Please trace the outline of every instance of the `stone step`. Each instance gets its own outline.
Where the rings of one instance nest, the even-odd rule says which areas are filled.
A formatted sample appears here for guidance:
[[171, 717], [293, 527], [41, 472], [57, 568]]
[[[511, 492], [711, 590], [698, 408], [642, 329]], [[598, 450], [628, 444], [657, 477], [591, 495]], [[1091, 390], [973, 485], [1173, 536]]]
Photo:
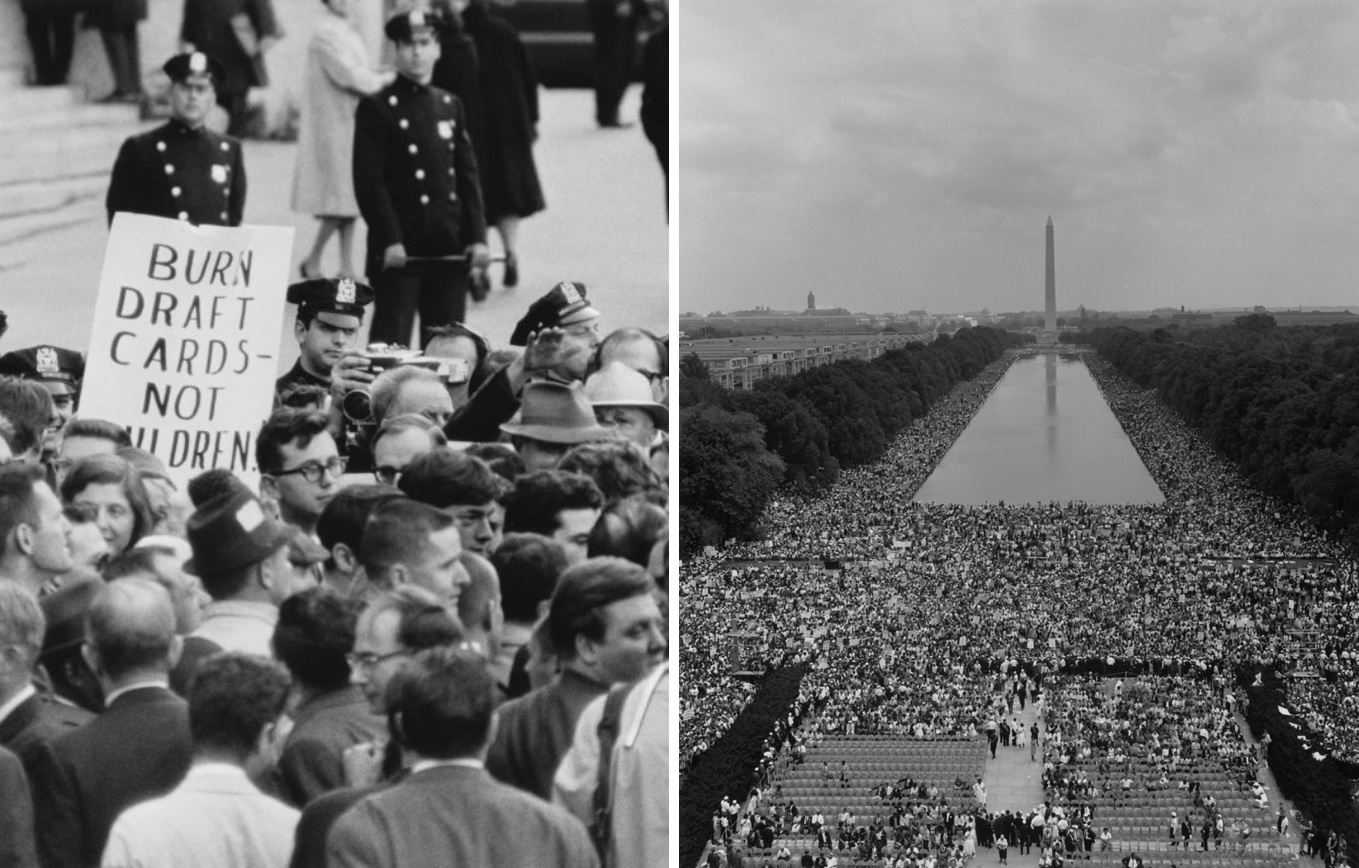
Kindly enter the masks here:
[[[118, 150], [124, 138], [140, 129], [137, 125], [79, 127], [41, 137], [30, 137], [20, 146], [7, 148], [5, 159], [0, 164], [0, 192], [8, 185], [89, 175], [96, 172], [110, 172]], [[0, 215], [7, 212], [0, 206]], [[6, 146], [0, 139], [0, 147]]]
[[0, 143], [9, 151], [16, 147], [23, 147], [24, 140], [33, 138], [38, 131], [46, 135], [59, 135], [66, 130], [94, 127], [106, 127], [128, 131], [140, 122], [140, 109], [137, 105], [70, 102], [62, 104], [35, 104], [21, 112], [8, 105], [8, 95], [0, 95], [0, 106], [4, 106], [0, 118]]
[[28, 215], [55, 211], [74, 206], [88, 208], [90, 200], [102, 200], [107, 189], [109, 173], [106, 167], [93, 172], [56, 178], [26, 181], [0, 186], [0, 220]]
[[94, 208], [87, 200], [54, 210], [0, 217], [0, 274], [12, 266], [16, 258], [22, 259], [25, 255], [17, 244], [32, 237], [104, 217], [102, 207]]
[[5, 110], [0, 116], [0, 129], [21, 125], [24, 117], [32, 112], [53, 109], [68, 108], [85, 103], [81, 90], [71, 86], [33, 87], [21, 85], [10, 85], [0, 80], [0, 104]]

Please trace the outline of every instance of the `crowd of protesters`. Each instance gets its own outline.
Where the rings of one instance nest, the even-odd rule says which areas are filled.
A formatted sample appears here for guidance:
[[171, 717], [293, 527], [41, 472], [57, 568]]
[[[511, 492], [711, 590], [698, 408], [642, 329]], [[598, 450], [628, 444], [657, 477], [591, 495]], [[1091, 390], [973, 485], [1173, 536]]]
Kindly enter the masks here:
[[[912, 496], [1014, 358], [1012, 354], [911, 426], [875, 465], [845, 471], [830, 492], [808, 499], [780, 498], [765, 513], [766, 540], [737, 544], [684, 564], [681, 573], [681, 761], [702, 762], [702, 748], [721, 736], [744, 697], [727, 676], [734, 634], [756, 635], [755, 654], [774, 665], [795, 656], [809, 660], [808, 688], [830, 692], [810, 731], [825, 733], [972, 734], [997, 729], [1011, 711], [1023, 679], [1111, 675], [1134, 672], [1191, 680], [1222, 700], [1211, 709], [1176, 710], [1206, 725], [1214, 757], [1247, 776], [1249, 754], [1229, 720], [1225, 685], [1236, 667], [1276, 663], [1284, 672], [1313, 671], [1340, 681], [1290, 681], [1290, 699], [1342, 757], [1355, 749], [1354, 702], [1340, 687], [1359, 678], [1348, 651], [1359, 583], [1355, 560], [1303, 517], [1255, 492], [1183, 422], [1093, 354], [1082, 354], [1104, 396], [1167, 499], [1157, 506], [1094, 506], [1081, 503], [971, 506], [913, 503]], [[1088, 715], [1076, 714], [1068, 724], [1077, 731], [1092, 724]], [[1152, 736], [1150, 730], [1134, 728], [1135, 739]]]
[[[369, 289], [350, 280], [317, 279], [291, 288], [306, 376], [285, 375], [253, 446], [258, 476], [247, 479], [220, 468], [184, 473], [130, 442], [126, 428], [80, 414], [81, 355], [50, 346], [13, 350], [0, 357], [0, 864], [22, 868], [79, 865], [347, 866], [424, 864], [442, 858], [486, 864], [663, 865], [668, 855], [667, 505], [665, 344], [636, 328], [599, 335], [599, 316], [578, 284], [561, 284], [536, 301], [519, 324], [526, 350], [503, 352], [469, 330], [437, 332], [427, 347], [439, 366], [399, 365], [384, 371], [353, 346]], [[356, 391], [367, 396], [368, 417], [345, 416]], [[479, 386], [446, 375], [457, 357]]]

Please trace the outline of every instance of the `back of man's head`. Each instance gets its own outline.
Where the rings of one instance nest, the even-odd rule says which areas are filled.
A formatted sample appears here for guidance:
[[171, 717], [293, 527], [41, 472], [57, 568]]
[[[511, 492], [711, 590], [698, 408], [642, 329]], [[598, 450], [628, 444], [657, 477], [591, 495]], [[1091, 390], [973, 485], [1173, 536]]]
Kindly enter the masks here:
[[326, 693], [342, 689], [349, 683], [350, 669], [346, 657], [353, 649], [360, 603], [346, 599], [327, 587], [312, 587], [282, 601], [272, 640], [274, 654], [287, 668], [299, 685], [321, 693]]
[[549, 536], [559, 528], [558, 514], [564, 510], [581, 509], [600, 509], [603, 505], [603, 497], [599, 489], [590, 478], [581, 474], [555, 470], [542, 470], [519, 477], [506, 502], [505, 531], [535, 533]]
[[357, 557], [369, 518], [380, 505], [402, 496], [398, 490], [390, 486], [378, 484], [351, 485], [342, 489], [327, 502], [317, 520], [316, 533], [320, 542], [332, 555], [326, 566], [334, 569], [333, 557], [336, 545], [342, 543]]
[[649, 492], [661, 488], [661, 482], [645, 454], [630, 443], [621, 441], [582, 444], [574, 447], [562, 458], [558, 466], [561, 471], [574, 472], [589, 476], [599, 488], [606, 502], [611, 503], [630, 496]]
[[549, 636], [554, 649], [562, 660], [572, 660], [577, 656], [576, 637], [581, 636], [596, 642], [602, 641], [607, 627], [605, 608], [614, 602], [653, 593], [654, 583], [643, 567], [617, 557], [590, 558], [568, 569], [561, 575], [552, 599], [548, 621]]
[[[14, 581], [0, 580], [0, 649], [12, 647], [18, 649], [23, 658], [23, 669], [29, 669], [36, 660], [41, 652], [46, 622], [36, 597], [29, 589]], [[23, 676], [22, 683], [27, 683], [29, 679]], [[0, 696], [5, 686], [0, 683]], [[17, 673], [20, 667], [14, 667]]]
[[264, 727], [274, 722], [282, 713], [289, 689], [288, 674], [279, 664], [261, 657], [239, 653], [226, 653], [207, 658], [197, 669], [188, 694], [190, 732], [197, 753], [232, 758], [241, 764], [254, 752]]
[[603, 512], [591, 532], [588, 552], [590, 557], [615, 556], [624, 558], [645, 567], [649, 566], [653, 549], [658, 541], [667, 538], [668, 517], [664, 509], [651, 503], [640, 497], [634, 496], [610, 504]]
[[107, 585], [95, 599], [88, 613], [86, 625], [87, 642], [98, 658], [99, 668], [106, 677], [115, 682], [135, 674], [168, 672], [171, 665], [170, 656], [176, 640], [174, 611], [169, 593], [160, 585], [148, 579], [128, 578]]
[[512, 533], [505, 536], [501, 544], [492, 554], [491, 561], [499, 577], [503, 611], [506, 621], [527, 625], [537, 620], [540, 603], [551, 598], [559, 576], [567, 568], [567, 558], [560, 544], [540, 534]]
[[360, 621], [366, 625], [387, 612], [396, 612], [396, 640], [402, 648], [413, 651], [460, 643], [466, 637], [458, 617], [432, 592], [418, 585], [405, 584], [381, 595], [370, 602], [360, 615]]
[[0, 558], [10, 553], [13, 533], [20, 524], [36, 528], [40, 518], [34, 486], [45, 479], [40, 465], [11, 462], [0, 467]]
[[443, 509], [455, 506], [482, 505], [498, 499], [507, 487], [485, 462], [478, 458], [447, 449], [436, 449], [416, 457], [405, 469], [397, 485], [410, 498]]
[[39, 383], [8, 376], [0, 376], [0, 411], [14, 427], [14, 435], [11, 445], [12, 451], [17, 455], [34, 450], [41, 446], [44, 434], [55, 416], [55, 407], [51, 396]]
[[486, 746], [490, 733], [494, 702], [494, 683], [483, 657], [475, 652], [443, 647], [420, 652], [394, 677], [388, 691], [388, 709], [394, 720], [396, 734], [404, 747], [421, 756], [436, 759], [451, 759], [477, 756]]
[[382, 584], [390, 567], [400, 563], [409, 565], [420, 562], [425, 555], [431, 537], [434, 533], [454, 526], [453, 517], [427, 504], [402, 497], [385, 502], [373, 511], [364, 531], [360, 552], [360, 560], [370, 580]]

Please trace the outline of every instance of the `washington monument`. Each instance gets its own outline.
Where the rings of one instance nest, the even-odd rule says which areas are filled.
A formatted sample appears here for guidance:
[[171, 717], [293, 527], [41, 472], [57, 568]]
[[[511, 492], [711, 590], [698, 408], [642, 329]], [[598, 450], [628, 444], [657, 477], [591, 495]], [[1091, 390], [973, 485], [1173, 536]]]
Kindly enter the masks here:
[[1056, 311], [1055, 270], [1054, 247], [1054, 229], [1052, 220], [1049, 215], [1046, 226], [1046, 271], [1045, 294], [1045, 311], [1044, 332], [1055, 337], [1057, 332]]

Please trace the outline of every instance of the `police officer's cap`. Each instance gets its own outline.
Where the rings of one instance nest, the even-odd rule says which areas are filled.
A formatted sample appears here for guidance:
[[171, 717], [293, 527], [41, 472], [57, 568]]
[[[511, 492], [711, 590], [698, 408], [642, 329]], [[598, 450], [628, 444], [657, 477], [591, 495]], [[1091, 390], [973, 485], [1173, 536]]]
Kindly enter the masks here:
[[299, 305], [299, 312], [306, 311], [312, 313], [330, 312], [363, 317], [365, 307], [374, 301], [375, 292], [371, 287], [347, 278], [336, 279], [314, 278], [289, 285], [286, 297], [288, 302]]
[[529, 334], [547, 328], [560, 327], [588, 321], [599, 317], [600, 313], [588, 303], [585, 284], [567, 281], [557, 284], [552, 290], [532, 304], [526, 314], [517, 324], [510, 341], [512, 345], [524, 347], [527, 343]]
[[172, 57], [161, 67], [172, 82], [182, 82], [191, 76], [204, 75], [209, 76], [215, 85], [220, 84], [224, 78], [225, 70], [223, 64], [216, 58], [202, 52], [184, 52]]
[[385, 35], [395, 42], [410, 42], [416, 33], [424, 31], [436, 32], [446, 24], [443, 14], [437, 10], [417, 9], [396, 14], [390, 18], [385, 25]]
[[77, 351], [48, 345], [41, 345], [4, 353], [0, 358], [0, 374], [31, 380], [75, 384], [83, 378], [85, 363], [83, 355]]

